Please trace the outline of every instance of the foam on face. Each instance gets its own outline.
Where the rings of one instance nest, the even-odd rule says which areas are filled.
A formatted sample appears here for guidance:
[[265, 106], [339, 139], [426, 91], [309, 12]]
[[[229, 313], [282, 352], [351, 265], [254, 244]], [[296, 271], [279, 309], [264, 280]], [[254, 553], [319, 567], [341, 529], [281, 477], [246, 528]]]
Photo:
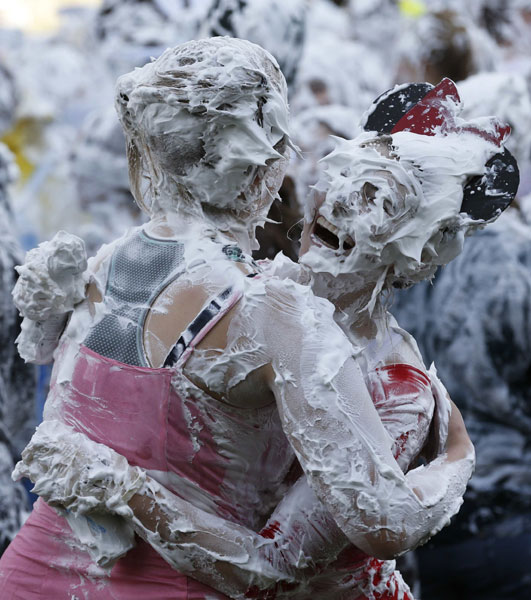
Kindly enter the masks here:
[[[263, 177], [269, 165], [282, 159], [289, 141], [285, 82], [273, 57], [259, 47], [246, 41], [228, 38], [213, 38], [187, 43], [165, 52], [155, 61], [120, 78], [117, 84], [116, 106], [128, 140], [131, 181], [134, 195], [139, 204], [150, 204], [151, 212], [176, 208], [202, 216], [214, 211], [219, 220], [221, 211], [235, 211], [241, 219], [256, 222], [262, 221], [277, 190], [267, 190]], [[147, 193], [141, 188], [144, 177], [149, 180]]]
[[[327, 195], [317, 212], [338, 229], [339, 250], [313, 244], [300, 261], [315, 273], [357, 274], [370, 282], [377, 282], [377, 290], [393, 285], [404, 286], [431, 276], [439, 265], [446, 264], [461, 251], [465, 234], [485, 223], [472, 220], [460, 210], [463, 198], [463, 185], [470, 176], [483, 173], [485, 163], [498, 149], [482, 138], [468, 133], [451, 133], [445, 136], [423, 136], [407, 132], [401, 132], [388, 136], [375, 137], [374, 133], [364, 133], [351, 141], [340, 141], [335, 151], [324, 159], [326, 173], [317, 187]], [[354, 242], [354, 247], [346, 252], [342, 249], [345, 241]], [[307, 221], [313, 219], [312, 206], [306, 216]]]

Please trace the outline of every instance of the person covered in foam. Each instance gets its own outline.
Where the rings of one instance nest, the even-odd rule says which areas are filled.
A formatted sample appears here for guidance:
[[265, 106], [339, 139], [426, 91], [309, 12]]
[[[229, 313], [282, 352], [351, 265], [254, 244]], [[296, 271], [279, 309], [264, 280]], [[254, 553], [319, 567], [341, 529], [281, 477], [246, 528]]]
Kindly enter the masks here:
[[518, 183], [518, 168], [513, 157], [503, 145], [511, 130], [495, 118], [481, 118], [465, 122], [457, 116], [462, 106], [454, 83], [445, 78], [437, 87], [426, 84], [404, 84], [382, 96], [365, 117], [365, 132], [352, 141], [338, 141], [337, 148], [324, 159], [326, 175], [316, 189], [326, 193], [324, 202], [316, 193], [314, 205], [309, 204], [306, 219], [313, 220], [311, 236], [323, 243], [311, 245], [302, 262], [315, 272], [328, 273], [339, 281], [342, 274], [357, 275], [372, 283], [369, 295], [359, 307], [374, 312], [377, 295], [384, 289], [405, 287], [432, 276], [438, 266], [448, 263], [461, 251], [465, 236], [495, 219], [514, 197]]
[[[457, 418], [448, 441], [447, 457], [404, 475], [393, 455], [390, 440], [374, 408], [352, 345], [333, 321], [333, 306], [296, 282], [268, 276], [249, 257], [256, 226], [262, 222], [283, 178], [289, 144], [285, 82], [274, 59], [259, 47], [238, 39], [214, 38], [170, 48], [157, 60], [119, 79], [116, 106], [125, 131], [133, 195], [152, 219], [101, 250], [81, 275], [63, 255], [64, 274], [55, 278], [66, 299], [47, 315], [67, 314], [67, 295], [74, 304], [58, 346], [45, 416], [14, 475], [29, 475], [42, 499], [0, 563], [2, 595], [25, 589], [38, 597], [59, 597], [64, 591], [98, 597], [245, 598], [278, 592], [278, 597], [304, 597], [318, 565], [332, 561], [348, 539], [369, 554], [385, 558], [415, 546], [443, 526], [458, 508], [472, 461], [469, 439]], [[286, 537], [287, 552], [275, 541], [276, 516], [296, 510], [307, 520]], [[315, 512], [324, 523], [337, 521], [336, 537], [324, 539], [309, 517]], [[87, 297], [78, 303], [68, 293], [76, 276], [89, 283]], [[300, 463], [305, 475], [284, 495], [295, 460]], [[54, 306], [53, 297], [43, 294], [42, 304]], [[141, 537], [133, 547], [132, 528]], [[117, 533], [109, 542], [105, 534], [111, 529]]]
[[[26, 517], [29, 506], [27, 495], [22, 485], [11, 480], [10, 474], [21, 453], [31, 436], [35, 425], [34, 412], [34, 403], [36, 376], [33, 366], [25, 364], [17, 354], [14, 342], [20, 330], [20, 319], [9, 292], [16, 279], [15, 264], [21, 260], [22, 253], [14, 233], [14, 218], [10, 195], [10, 187], [17, 178], [18, 172], [13, 155], [4, 144], [0, 143], [0, 338], [0, 486], [2, 490], [0, 497], [0, 555], [14, 537]], [[0, 107], [0, 129], [2, 125], [2, 111]]]
[[[458, 118], [462, 106], [455, 86], [447, 79], [435, 87], [428, 84], [410, 84], [397, 87], [378, 98], [364, 117], [364, 133], [349, 141], [336, 139], [336, 149], [323, 159], [323, 175], [307, 207], [299, 268], [280, 256], [270, 265], [269, 270], [302, 281], [308, 281], [317, 294], [330, 300], [335, 306], [334, 318], [360, 353], [359, 358], [368, 388], [383, 423], [394, 442], [394, 456], [405, 472], [412, 467], [420, 449], [435, 442], [428, 437], [428, 428], [447, 423], [444, 413], [450, 409], [444, 388], [438, 379], [434, 368], [426, 369], [415, 341], [396, 321], [387, 310], [386, 293], [394, 287], [405, 287], [430, 277], [438, 266], [446, 264], [461, 251], [464, 236], [494, 220], [515, 196], [518, 185], [518, 171], [514, 158], [503, 148], [508, 129], [495, 119], [466, 122]], [[376, 593], [404, 598], [410, 597], [399, 573], [394, 572], [394, 561], [379, 561], [354, 552], [351, 546], [312, 584], [335, 591], [336, 597], [357, 588], [369, 596]], [[444, 445], [445, 432], [439, 429], [437, 443]]]

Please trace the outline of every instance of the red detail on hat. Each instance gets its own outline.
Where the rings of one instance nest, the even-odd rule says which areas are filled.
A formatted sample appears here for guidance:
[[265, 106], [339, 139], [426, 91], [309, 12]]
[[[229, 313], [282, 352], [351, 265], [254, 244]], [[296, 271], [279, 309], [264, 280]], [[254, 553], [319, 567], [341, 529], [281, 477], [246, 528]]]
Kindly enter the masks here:
[[399, 120], [390, 133], [405, 131], [417, 134], [432, 136], [436, 135], [436, 128], [440, 128], [440, 133], [461, 132], [468, 132], [483, 138], [501, 148], [511, 131], [511, 127], [494, 117], [490, 119], [491, 126], [490, 130], [472, 125], [459, 126], [455, 123], [454, 114], [448, 104], [448, 98], [459, 105], [460, 99], [455, 83], [449, 78], [445, 78], [429, 92]]
[[465, 131], [475, 134], [493, 143], [501, 148], [504, 142], [511, 132], [511, 127], [494, 117], [491, 118], [492, 128], [492, 132], [485, 129], [481, 129], [473, 125], [465, 125], [458, 130]]
[[438, 126], [444, 131], [454, 131], [456, 127], [454, 121], [454, 115], [448, 105], [448, 99], [453, 100], [456, 104], [460, 103], [460, 98], [456, 87], [453, 81], [445, 77], [440, 83], [431, 90], [399, 120], [392, 130], [391, 134], [403, 131], [408, 131], [416, 134], [433, 136], [436, 132], [435, 130]]

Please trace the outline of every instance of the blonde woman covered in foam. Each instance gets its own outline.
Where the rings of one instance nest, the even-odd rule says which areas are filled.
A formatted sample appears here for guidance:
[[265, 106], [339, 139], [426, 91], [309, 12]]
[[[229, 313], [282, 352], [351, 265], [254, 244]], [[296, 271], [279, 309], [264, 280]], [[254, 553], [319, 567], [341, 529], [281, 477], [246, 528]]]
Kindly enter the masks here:
[[[305, 597], [307, 581], [320, 561], [329, 563], [348, 540], [373, 556], [388, 557], [412, 547], [443, 526], [458, 507], [473, 464], [468, 436], [457, 421], [446, 459], [404, 475], [394, 458], [389, 440], [372, 402], [352, 345], [333, 320], [333, 306], [296, 282], [264, 275], [249, 257], [256, 225], [262, 222], [282, 180], [289, 143], [285, 83], [274, 59], [259, 47], [240, 40], [215, 38], [171, 48], [155, 61], [118, 80], [117, 109], [125, 131], [133, 193], [152, 219], [102, 250], [85, 273], [79, 246], [65, 235], [33, 252], [21, 273], [22, 284], [14, 295], [27, 323], [18, 347], [34, 360], [44, 361], [54, 345], [53, 327], [71, 313], [55, 354], [55, 365], [43, 423], [26, 450], [16, 473], [29, 475], [42, 499], [0, 563], [0, 592], [7, 597], [59, 598], [67, 594], [95, 598], [245, 598], [272, 594]], [[274, 519], [260, 536], [257, 532], [283, 496], [295, 458], [306, 474], [282, 501], [274, 514], [316, 511], [341, 525], [339, 540], [322, 535], [310, 524], [285, 540], [295, 551], [285, 554], [272, 538]], [[121, 553], [104, 537], [110, 529], [116, 532], [112, 542], [124, 541]], [[83, 282], [88, 282], [88, 298], [78, 297]], [[135, 528], [136, 544], [126, 536]]]

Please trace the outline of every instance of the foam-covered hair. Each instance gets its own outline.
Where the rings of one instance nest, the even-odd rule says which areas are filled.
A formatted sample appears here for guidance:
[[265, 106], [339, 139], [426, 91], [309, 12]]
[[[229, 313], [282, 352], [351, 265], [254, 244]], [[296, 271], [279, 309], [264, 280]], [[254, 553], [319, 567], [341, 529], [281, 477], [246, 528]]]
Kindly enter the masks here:
[[215, 210], [253, 212], [263, 192], [258, 184], [269, 165], [282, 158], [288, 141], [288, 110], [285, 80], [274, 58], [260, 47], [247, 41], [225, 37], [218, 37], [189, 42], [167, 50], [156, 60], [119, 78], [116, 87], [116, 108], [126, 136], [132, 192], [138, 204], [148, 211], [178, 202], [187, 204], [189, 209], [206, 208]]

